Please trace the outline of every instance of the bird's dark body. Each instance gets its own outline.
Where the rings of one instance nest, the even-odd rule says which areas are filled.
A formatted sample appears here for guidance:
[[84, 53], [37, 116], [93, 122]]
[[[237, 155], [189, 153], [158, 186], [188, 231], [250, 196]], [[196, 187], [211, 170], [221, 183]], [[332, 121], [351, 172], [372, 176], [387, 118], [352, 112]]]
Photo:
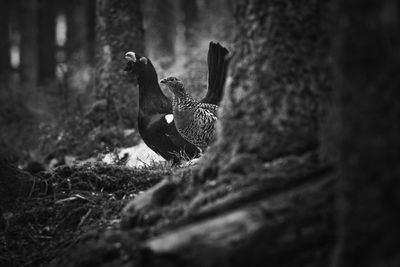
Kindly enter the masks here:
[[182, 138], [177, 131], [173, 123], [168, 123], [165, 119], [165, 115], [172, 113], [165, 112], [163, 113], [158, 113], [150, 115], [140, 115], [139, 113], [138, 124], [139, 132], [144, 142], [148, 146], [157, 153], [161, 155], [164, 159], [168, 160], [172, 160], [176, 163], [179, 162], [179, 157], [180, 153], [184, 152], [186, 156], [190, 158], [197, 156], [199, 152], [197, 148]]
[[[167, 160], [171, 160], [175, 163], [179, 163], [182, 154], [190, 158], [198, 157], [200, 151], [198, 148], [181, 137], [176, 128], [174, 122], [167, 122], [165, 116], [173, 113], [172, 104], [170, 100], [164, 95], [159, 86], [157, 74], [154, 67], [149, 59], [137, 55], [129, 51], [126, 56], [128, 60], [126, 70], [137, 77], [139, 88], [139, 102], [138, 129], [141, 136], [146, 145]], [[222, 97], [222, 92], [226, 77], [226, 72], [228, 61], [225, 57], [229, 52], [220, 45], [211, 42], [208, 55], [209, 75], [209, 86], [207, 94], [203, 101], [209, 103], [219, 103]]]

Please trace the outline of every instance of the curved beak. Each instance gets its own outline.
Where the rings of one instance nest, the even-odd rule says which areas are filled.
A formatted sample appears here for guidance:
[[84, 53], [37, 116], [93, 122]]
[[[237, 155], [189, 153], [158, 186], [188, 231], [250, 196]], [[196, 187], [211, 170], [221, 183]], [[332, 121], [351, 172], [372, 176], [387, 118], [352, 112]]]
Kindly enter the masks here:
[[125, 59], [130, 62], [135, 62], [137, 61], [136, 56], [137, 55], [133, 52], [130, 51], [125, 54]]
[[160, 83], [165, 84], [166, 83], [166, 79], [164, 78], [159, 81]]

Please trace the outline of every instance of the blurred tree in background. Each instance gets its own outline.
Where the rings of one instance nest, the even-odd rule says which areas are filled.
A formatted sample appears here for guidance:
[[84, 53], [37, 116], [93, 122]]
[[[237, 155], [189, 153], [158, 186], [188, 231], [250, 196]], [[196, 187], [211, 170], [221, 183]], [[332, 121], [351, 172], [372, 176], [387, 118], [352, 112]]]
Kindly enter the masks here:
[[88, 48], [88, 30], [89, 26], [88, 19], [88, 1], [71, 0], [73, 1], [65, 1], [67, 18], [67, 29], [66, 44], [67, 52], [67, 61], [71, 62], [75, 65], [83, 65], [87, 63]]
[[200, 16], [199, 12], [198, 1], [194, 0], [181, 0], [180, 2], [181, 8], [183, 12], [183, 17], [184, 35], [186, 42], [188, 48], [194, 47], [196, 44], [196, 42], [200, 26], [199, 23]]
[[38, 56], [39, 47], [38, 40], [38, 26], [38, 0], [23, 1], [18, 1], [18, 6], [17, 11], [20, 16], [19, 19], [19, 25], [21, 38], [20, 47], [20, 72], [22, 84], [25, 91], [25, 93], [32, 90], [37, 84], [38, 80], [38, 71], [39, 67]]
[[171, 66], [171, 65], [175, 59], [175, 40], [177, 32], [177, 6], [174, 0], [166, 0], [162, 1], [154, 0], [144, 1], [144, 6], [147, 16], [144, 17], [146, 32], [147, 45], [149, 52], [149, 57], [159, 59], [161, 67], [165, 68]]
[[103, 122], [110, 124], [118, 123], [125, 127], [136, 127], [137, 108], [136, 107], [137, 90], [133, 90], [132, 85], [133, 81], [129, 81], [129, 77], [125, 75], [123, 62], [125, 52], [132, 50], [142, 55], [144, 51], [144, 32], [142, 24], [141, 5], [141, 1], [122, 0], [99, 0], [97, 8], [96, 71], [96, 93], [97, 97], [100, 101], [104, 100], [106, 115]]
[[[2, 76], [6, 76], [10, 70], [10, 53], [9, 48], [10, 44], [8, 36], [9, 34], [9, 9], [10, 7], [9, 0], [5, 0], [0, 2], [0, 73]], [[0, 77], [0, 83], [4, 82], [3, 77]]]
[[56, 17], [55, 2], [51, 0], [39, 0], [39, 18], [38, 16], [39, 24], [38, 30], [39, 40], [39, 60], [40, 64], [39, 73], [39, 81], [41, 84], [45, 83], [49, 81], [53, 81], [55, 77], [55, 68], [56, 64], [55, 55], [56, 48], [55, 39], [55, 32], [56, 34], [55, 25]]

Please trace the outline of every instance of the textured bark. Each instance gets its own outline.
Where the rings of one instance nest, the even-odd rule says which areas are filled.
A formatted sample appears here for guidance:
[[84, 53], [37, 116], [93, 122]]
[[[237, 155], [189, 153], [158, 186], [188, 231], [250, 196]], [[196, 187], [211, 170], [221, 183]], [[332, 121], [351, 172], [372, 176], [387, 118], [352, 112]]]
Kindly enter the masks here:
[[3, 0], [0, 4], [0, 75], [2, 76], [7, 74], [10, 70], [10, 52], [9, 29], [9, 13], [10, 5], [9, 0]]
[[20, 48], [20, 55], [21, 61], [20, 66], [21, 80], [25, 88], [25, 89], [29, 89], [33, 86], [36, 86], [38, 81], [38, 43], [37, 24], [38, 18], [37, 14], [38, 10], [38, 4], [37, 0], [33, 0], [23, 1], [19, 0], [19, 12], [21, 37]]
[[162, 1], [154, 0], [145, 1], [146, 18], [145, 16], [147, 46], [151, 58], [161, 63], [162, 67], [166, 67], [173, 63], [174, 59], [175, 38], [176, 36], [177, 14], [174, 0], [166, 0]]
[[270, 192], [269, 196], [259, 201], [255, 201], [229, 212], [221, 213], [209, 219], [201, 221], [182, 227], [177, 230], [149, 240], [146, 245], [150, 252], [149, 266], [164, 266], [170, 264], [174, 266], [321, 266], [328, 266], [329, 256], [334, 234], [331, 230], [333, 223], [331, 213], [326, 211], [332, 210], [333, 185], [333, 177], [324, 177], [324, 175], [316, 175], [314, 182], [302, 187], [289, 190]]
[[100, 99], [107, 99], [107, 108], [110, 115], [108, 122], [112, 124], [120, 123], [125, 126], [135, 127], [137, 123], [137, 100], [136, 100], [139, 91], [132, 89], [132, 76], [126, 75], [124, 68], [124, 54], [128, 51], [134, 51], [143, 55], [144, 47], [144, 32], [142, 22], [141, 5], [139, 0], [134, 1], [130, 0], [97, 0], [97, 17], [96, 80], [97, 97]]
[[129, 229], [136, 226], [147, 226], [160, 219], [160, 215], [156, 212], [152, 212], [158, 207], [170, 204], [172, 200], [174, 200], [177, 194], [179, 188], [179, 184], [165, 179], [155, 185], [151, 189], [147, 190], [145, 194], [139, 196], [132, 201], [127, 204], [122, 212], [121, 221], [121, 227], [125, 229]]
[[[236, 15], [239, 26], [235, 54], [231, 64], [231, 81], [227, 88], [222, 104], [217, 144], [210, 151], [211, 162], [210, 166], [214, 167], [221, 173], [235, 172], [231, 167], [249, 161], [258, 161], [263, 162], [290, 154], [300, 154], [317, 148], [318, 142], [318, 90], [330, 86], [322, 77], [326, 77], [326, 65], [327, 51], [326, 44], [321, 42], [327, 38], [320, 25], [324, 23], [324, 9], [318, 1], [305, 0], [293, 2], [280, 0], [281, 1], [238, 1]], [[241, 175], [246, 176], [246, 171]]]
[[400, 155], [400, 106], [398, 105], [400, 80], [397, 73], [400, 68], [400, 40], [399, 31], [400, 27], [399, 6], [398, 2], [393, 0], [377, 1], [345, 1], [339, 0], [340, 28], [337, 44], [337, 63], [340, 80], [338, 84], [341, 125], [340, 161], [343, 174], [340, 184], [341, 214], [342, 212], [341, 241], [335, 266], [400, 266], [400, 230], [398, 226], [400, 219], [399, 211], [400, 205], [400, 166], [398, 162]]
[[76, 66], [79, 66], [87, 63], [88, 43], [88, 1], [71, 0], [67, 4], [67, 44], [66, 42], [67, 50], [67, 61]]
[[38, 26], [39, 34], [39, 62], [40, 66], [39, 71], [39, 82], [43, 83], [47, 81], [55, 79], [55, 48], [56, 50], [55, 41], [55, 10], [54, 1], [50, 0], [39, 0], [39, 28]]

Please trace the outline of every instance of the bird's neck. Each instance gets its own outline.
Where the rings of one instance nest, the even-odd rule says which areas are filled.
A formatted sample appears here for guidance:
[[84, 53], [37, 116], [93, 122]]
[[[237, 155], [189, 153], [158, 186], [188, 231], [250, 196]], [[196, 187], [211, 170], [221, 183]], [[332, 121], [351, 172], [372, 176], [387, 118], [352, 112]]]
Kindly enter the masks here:
[[195, 105], [195, 100], [190, 97], [189, 96], [187, 93], [181, 93], [179, 94], [175, 94], [174, 97], [174, 106], [181, 108], [190, 108]]
[[[159, 86], [157, 74], [155, 70], [153, 65], [149, 65], [146, 69], [141, 71], [137, 77], [139, 88], [139, 107], [141, 110], [145, 110], [149, 112], [171, 112], [172, 110], [171, 101], [164, 95]], [[151, 64], [150, 62], [147, 64]]]

